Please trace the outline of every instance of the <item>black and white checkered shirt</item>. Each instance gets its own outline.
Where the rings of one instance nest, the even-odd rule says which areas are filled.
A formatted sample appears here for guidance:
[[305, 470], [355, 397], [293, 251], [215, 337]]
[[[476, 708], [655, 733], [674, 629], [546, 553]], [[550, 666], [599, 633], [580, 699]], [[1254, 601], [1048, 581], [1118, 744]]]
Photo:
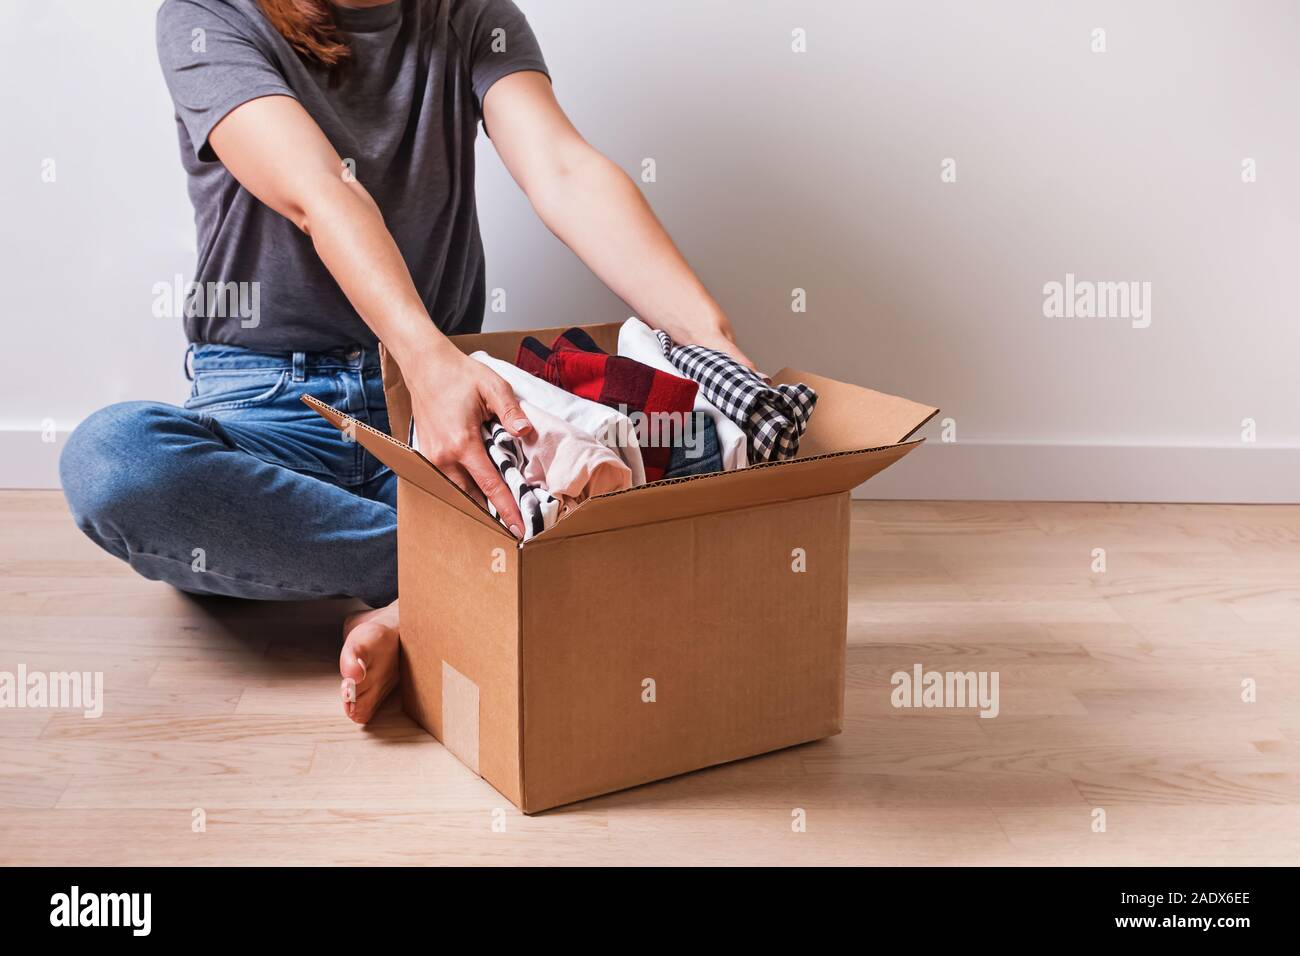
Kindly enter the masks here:
[[657, 330], [658, 341], [666, 357], [683, 374], [698, 383], [706, 398], [744, 431], [747, 437], [749, 464], [785, 460], [797, 456], [800, 439], [816, 405], [817, 393], [810, 387], [802, 384], [774, 386], [729, 355], [703, 346], [676, 345], [666, 333]]

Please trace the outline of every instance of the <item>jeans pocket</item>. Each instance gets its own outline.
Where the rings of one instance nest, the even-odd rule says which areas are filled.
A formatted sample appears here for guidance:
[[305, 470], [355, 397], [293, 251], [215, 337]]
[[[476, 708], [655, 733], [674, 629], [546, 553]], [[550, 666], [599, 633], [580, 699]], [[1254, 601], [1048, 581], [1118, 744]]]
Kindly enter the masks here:
[[290, 380], [290, 369], [259, 369], [238, 371], [215, 370], [196, 373], [190, 398], [184, 404], [185, 408], [208, 413], [257, 407], [269, 404], [283, 394]]

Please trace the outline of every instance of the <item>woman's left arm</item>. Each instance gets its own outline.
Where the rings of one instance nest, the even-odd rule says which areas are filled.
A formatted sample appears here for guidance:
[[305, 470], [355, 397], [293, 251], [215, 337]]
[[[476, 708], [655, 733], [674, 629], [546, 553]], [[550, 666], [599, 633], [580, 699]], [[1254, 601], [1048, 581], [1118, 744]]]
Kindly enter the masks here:
[[678, 342], [704, 345], [726, 351], [753, 366], [736, 344], [730, 321], [682, 256], [633, 181], [625, 173], [582, 138], [556, 101], [549, 80], [540, 72], [526, 71], [508, 75], [492, 85], [484, 99], [484, 123], [502, 160], [546, 226], [649, 325], [664, 330]]

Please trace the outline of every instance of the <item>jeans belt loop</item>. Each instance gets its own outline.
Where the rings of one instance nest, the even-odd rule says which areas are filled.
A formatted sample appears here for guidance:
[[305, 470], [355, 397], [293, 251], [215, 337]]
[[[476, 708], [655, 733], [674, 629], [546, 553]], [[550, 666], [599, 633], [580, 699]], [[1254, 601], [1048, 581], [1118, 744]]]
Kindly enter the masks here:
[[305, 382], [306, 352], [293, 352], [293, 371], [292, 380], [295, 382]]

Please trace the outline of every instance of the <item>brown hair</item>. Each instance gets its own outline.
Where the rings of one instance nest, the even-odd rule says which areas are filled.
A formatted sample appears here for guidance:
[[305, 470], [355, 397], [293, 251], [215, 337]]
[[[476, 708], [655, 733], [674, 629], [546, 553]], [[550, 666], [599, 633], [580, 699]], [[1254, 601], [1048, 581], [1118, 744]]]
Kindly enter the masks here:
[[337, 24], [329, 0], [257, 0], [263, 13], [271, 24], [301, 56], [332, 71], [346, 62], [352, 53]]

